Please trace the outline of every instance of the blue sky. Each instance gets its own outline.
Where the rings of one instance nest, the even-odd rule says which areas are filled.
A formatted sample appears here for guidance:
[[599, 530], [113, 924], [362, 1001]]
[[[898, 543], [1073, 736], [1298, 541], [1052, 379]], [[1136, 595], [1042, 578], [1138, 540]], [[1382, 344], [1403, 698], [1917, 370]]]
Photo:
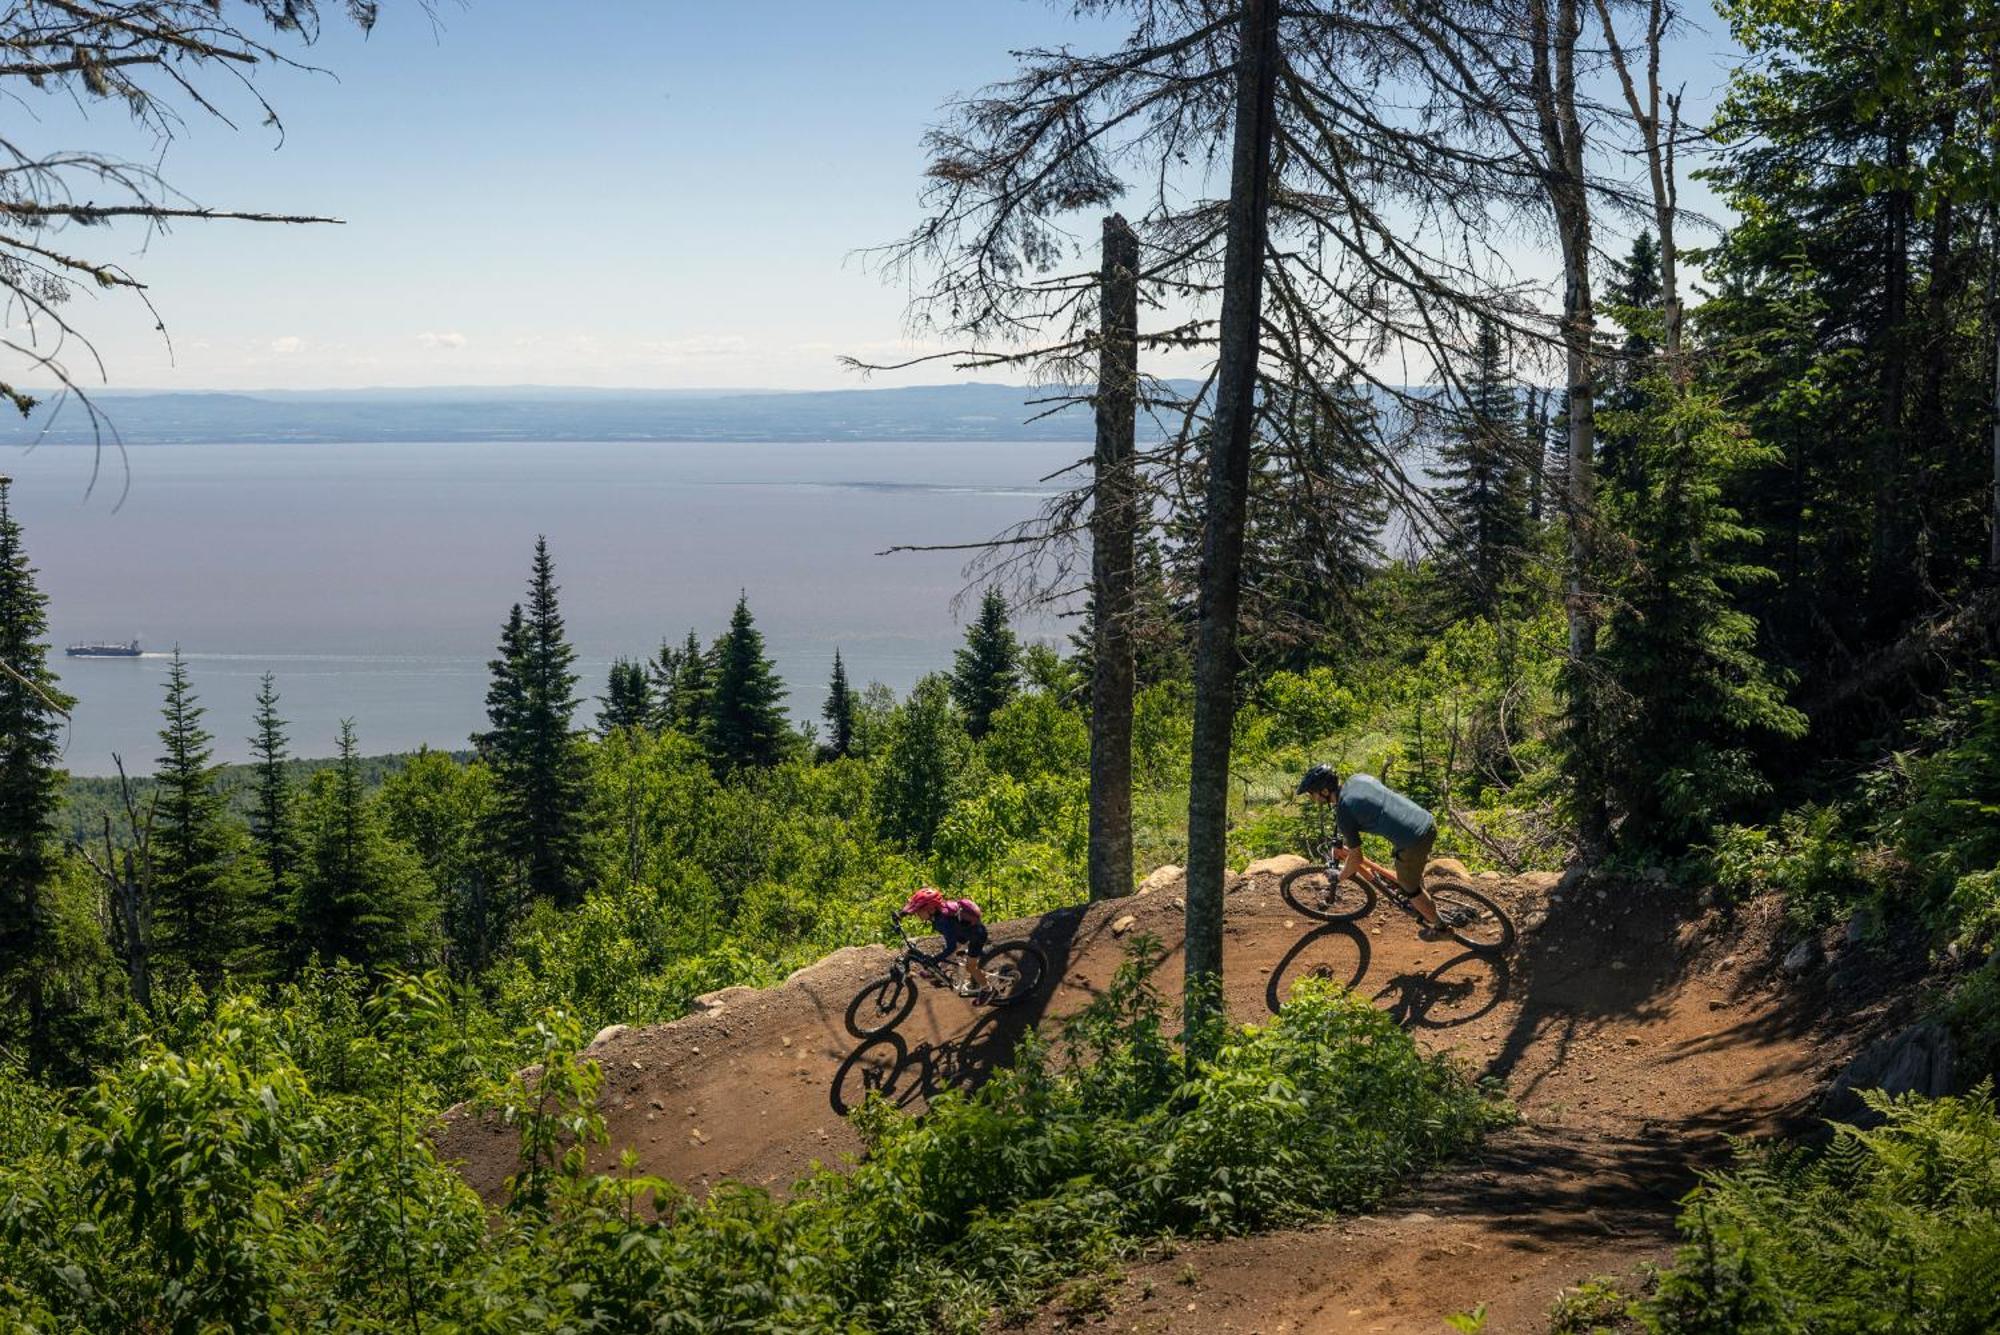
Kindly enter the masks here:
[[[265, 70], [258, 83], [286, 120], [283, 147], [240, 98], [227, 104], [243, 129], [194, 118], [165, 152], [167, 178], [202, 205], [338, 215], [344, 227], [283, 228], [230, 223], [188, 224], [148, 241], [136, 230], [88, 234], [94, 254], [125, 262], [147, 282], [175, 344], [171, 360], [142, 306], [119, 297], [93, 298], [73, 312], [103, 353], [113, 386], [186, 389], [451, 384], [833, 387], [857, 383], [834, 360], [842, 352], [887, 359], [902, 351], [903, 292], [868, 270], [855, 251], [894, 238], [917, 221], [921, 133], [944, 101], [1008, 73], [1011, 49], [1036, 44], [1108, 45], [1112, 33], [1042, 0], [745, 0], [709, 5], [683, 0], [442, 0], [436, 27], [412, 4], [391, 0], [366, 41], [333, 21], [307, 58], [334, 73]], [[40, 104], [31, 143], [106, 146], [150, 158], [155, 148], [103, 105], [86, 128], [62, 105]], [[1728, 57], [1711, 30], [1690, 35], [1675, 54], [1692, 101], [1706, 105]]]

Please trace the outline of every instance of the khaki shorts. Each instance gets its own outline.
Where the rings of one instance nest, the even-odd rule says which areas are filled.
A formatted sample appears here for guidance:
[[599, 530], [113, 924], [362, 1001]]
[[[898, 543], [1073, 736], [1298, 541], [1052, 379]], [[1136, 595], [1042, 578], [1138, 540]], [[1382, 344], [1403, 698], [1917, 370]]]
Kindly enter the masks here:
[[1423, 874], [1436, 840], [1436, 829], [1435, 825], [1414, 843], [1395, 851], [1394, 864], [1397, 880], [1407, 894], [1413, 897], [1423, 892]]

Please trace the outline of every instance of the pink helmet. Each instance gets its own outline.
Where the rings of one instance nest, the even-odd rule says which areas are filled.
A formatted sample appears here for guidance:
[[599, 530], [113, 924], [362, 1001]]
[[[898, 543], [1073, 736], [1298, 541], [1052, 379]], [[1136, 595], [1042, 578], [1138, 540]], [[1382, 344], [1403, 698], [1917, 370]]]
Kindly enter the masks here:
[[945, 902], [941, 891], [933, 887], [925, 886], [912, 893], [905, 903], [901, 911], [905, 915], [941, 910]]

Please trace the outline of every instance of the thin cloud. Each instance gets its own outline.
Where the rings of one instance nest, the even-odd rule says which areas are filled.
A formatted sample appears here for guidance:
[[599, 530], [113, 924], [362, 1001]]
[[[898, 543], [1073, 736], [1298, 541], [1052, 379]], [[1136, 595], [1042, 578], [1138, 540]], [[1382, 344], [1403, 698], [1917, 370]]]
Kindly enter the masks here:
[[417, 335], [418, 343], [427, 348], [461, 349], [467, 344], [467, 338], [460, 331], [425, 331]]
[[287, 356], [298, 353], [304, 349], [306, 340], [302, 337], [295, 335], [285, 335], [272, 340], [270, 344], [270, 350], [275, 354]]

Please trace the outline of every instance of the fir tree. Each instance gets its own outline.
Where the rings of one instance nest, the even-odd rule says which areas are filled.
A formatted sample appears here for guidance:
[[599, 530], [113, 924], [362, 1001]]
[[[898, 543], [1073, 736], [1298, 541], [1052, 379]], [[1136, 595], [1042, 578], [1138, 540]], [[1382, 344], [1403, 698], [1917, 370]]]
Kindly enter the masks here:
[[713, 766], [721, 773], [774, 765], [783, 757], [788, 729], [781, 705], [783, 686], [765, 653], [762, 635], [755, 627], [745, 596], [739, 596], [728, 630], [713, 651], [712, 685], [708, 692], [706, 725], [702, 736]]
[[569, 905], [581, 901], [586, 764], [571, 727], [576, 708], [574, 654], [566, 639], [547, 541], [538, 537], [526, 608], [516, 605], [504, 627], [488, 693], [489, 732], [483, 736], [481, 750], [493, 774], [498, 800], [498, 846], [518, 869], [530, 894]]
[[261, 679], [249, 745], [253, 754], [254, 793], [250, 824], [251, 839], [265, 868], [270, 910], [260, 916], [273, 928], [270, 946], [278, 956], [296, 955], [295, 943], [290, 941], [286, 915], [280, 908], [293, 902], [301, 857], [296, 808], [296, 793], [287, 766], [289, 756], [286, 726], [278, 711], [279, 698], [273, 674], [265, 673]]
[[1443, 448], [1439, 500], [1447, 525], [1447, 543], [1439, 561], [1453, 618], [1498, 617], [1517, 582], [1530, 541], [1527, 444], [1520, 439], [1520, 410], [1508, 379], [1499, 333], [1490, 322], [1482, 324], [1462, 400], [1455, 413], [1452, 435]]
[[1770, 575], [1745, 555], [1759, 537], [1727, 502], [1724, 485], [1733, 475], [1767, 457], [1710, 395], [1656, 374], [1639, 387], [1646, 408], [1612, 415], [1612, 424], [1634, 448], [1632, 475], [1639, 483], [1607, 498], [1607, 517], [1629, 542], [1634, 560], [1612, 587], [1615, 600], [1599, 662], [1615, 691], [1605, 692], [1599, 761], [1615, 809], [1624, 813], [1619, 842], [1642, 848], [1679, 850], [1710, 835], [1713, 825], [1768, 789], [1757, 761], [1759, 747], [1805, 734], [1805, 718], [1785, 702], [1783, 685], [1757, 654], [1757, 624], [1736, 605], [1736, 593]]
[[155, 921], [160, 956], [212, 990], [229, 969], [254, 968], [259, 962], [250, 948], [261, 934], [254, 910], [265, 898], [265, 877], [244, 831], [230, 817], [216, 787], [210, 735], [201, 724], [205, 713], [193, 690], [178, 647], [170, 664], [163, 711], [162, 748], [155, 775], [158, 793], [153, 837]]
[[1019, 646], [1008, 621], [1008, 608], [1004, 597], [997, 588], [988, 588], [983, 596], [978, 616], [968, 629], [965, 646], [957, 651], [950, 687], [951, 695], [963, 713], [967, 731], [976, 741], [990, 730], [992, 718], [1017, 692], [1019, 679]]
[[824, 749], [826, 755], [835, 759], [847, 757], [853, 750], [856, 697], [850, 685], [841, 655], [837, 648], [834, 659], [828, 697], [823, 707], [822, 716], [828, 726], [828, 737]]
[[51, 1063], [53, 1026], [45, 979], [51, 945], [53, 879], [58, 870], [53, 841], [62, 782], [59, 764], [63, 713], [72, 703], [56, 690], [57, 678], [47, 664], [45, 597], [38, 588], [23, 545], [21, 529], [9, 510], [9, 481], [0, 477], [0, 662], [10, 671], [0, 672], [0, 1040], [4, 1038], [16, 1013], [25, 1021], [27, 1057], [32, 1070], [41, 1071]]
[[1640, 232], [1606, 291], [1606, 306], [1627, 332], [1617, 356], [1609, 358], [1601, 392], [1603, 409], [1612, 415], [1614, 429], [1600, 430], [1598, 438], [1598, 472], [1600, 488], [1606, 492], [1629, 491], [1644, 484], [1637, 471], [1638, 446], [1630, 431], [1615, 429], [1621, 421], [1637, 421], [1632, 416], [1644, 408], [1645, 389], [1659, 345], [1656, 336], [1663, 296], [1657, 243], [1649, 232]]
[[379, 817], [365, 795], [352, 722], [341, 722], [337, 765], [314, 776], [307, 795], [309, 841], [298, 879], [295, 917], [301, 953], [329, 962], [343, 958], [370, 969], [422, 967], [430, 955], [437, 911], [430, 883], [413, 852], [386, 836]]
[[634, 660], [619, 658], [610, 667], [605, 694], [599, 698], [598, 733], [607, 736], [621, 728], [644, 728], [652, 725], [654, 713], [654, 702], [646, 665]]
[[691, 738], [700, 738], [706, 721], [711, 678], [709, 655], [702, 647], [695, 631], [690, 629], [682, 646], [677, 649], [663, 644], [651, 671], [655, 698], [655, 727], [659, 730], [673, 730]]

